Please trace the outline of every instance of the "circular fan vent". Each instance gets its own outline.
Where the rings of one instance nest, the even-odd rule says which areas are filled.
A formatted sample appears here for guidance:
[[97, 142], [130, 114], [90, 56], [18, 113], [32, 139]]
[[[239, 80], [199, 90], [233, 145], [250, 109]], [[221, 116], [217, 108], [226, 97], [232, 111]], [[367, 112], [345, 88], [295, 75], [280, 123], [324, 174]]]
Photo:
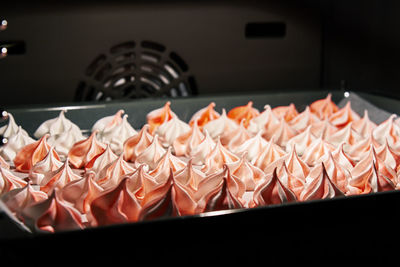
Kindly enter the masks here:
[[108, 101], [113, 99], [155, 97], [181, 97], [196, 94], [196, 86], [194, 78], [189, 72], [189, 67], [181, 57], [176, 53], [172, 51], [168, 51], [165, 46], [154, 42], [146, 41], [142, 41], [139, 45], [131, 41], [112, 46], [107, 53], [103, 53], [96, 57], [86, 69], [84, 79], [78, 85], [75, 97], [77, 101], [93, 100], [102, 101]]

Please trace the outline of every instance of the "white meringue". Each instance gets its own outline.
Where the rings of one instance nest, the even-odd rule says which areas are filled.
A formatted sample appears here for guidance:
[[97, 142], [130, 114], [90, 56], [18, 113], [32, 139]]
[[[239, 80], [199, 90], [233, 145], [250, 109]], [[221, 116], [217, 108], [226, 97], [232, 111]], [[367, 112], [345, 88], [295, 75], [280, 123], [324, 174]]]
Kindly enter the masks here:
[[81, 131], [79, 127], [66, 118], [64, 114], [65, 112], [66, 111], [62, 110], [57, 118], [50, 119], [42, 123], [35, 132], [34, 135], [36, 138], [40, 138], [46, 134], [48, 133], [49, 134], [55, 138], [59, 135], [67, 131], [71, 128], [73, 128], [73, 132], [74, 131], [80, 132]]
[[19, 125], [18, 129], [14, 135], [9, 138], [7, 143], [2, 147], [0, 149], [0, 154], [5, 160], [12, 161], [15, 157], [18, 151], [23, 147], [27, 145], [35, 142], [35, 140], [28, 136], [24, 130]]

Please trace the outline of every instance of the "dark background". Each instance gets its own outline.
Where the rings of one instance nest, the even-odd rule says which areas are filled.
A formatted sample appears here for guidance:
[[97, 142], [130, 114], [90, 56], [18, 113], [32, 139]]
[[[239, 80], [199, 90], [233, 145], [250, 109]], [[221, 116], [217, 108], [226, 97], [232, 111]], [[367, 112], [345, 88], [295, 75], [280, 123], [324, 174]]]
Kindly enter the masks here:
[[[81, 81], [86, 81], [85, 70], [94, 59], [117, 44], [133, 41], [138, 44], [144, 40], [154, 41], [165, 46], [168, 52], [173, 51], [187, 63], [187, 72], [193, 77], [195, 90], [199, 94], [224, 94], [232, 92], [277, 91], [293, 90], [348, 89], [400, 97], [399, 59], [400, 34], [398, 33], [400, 5], [399, 1], [357, 0], [347, 1], [343, 0], [327, 1], [305, 0], [257, 1], [85, 1], [14, 1], [2, 4], [0, 11], [0, 18], [7, 19], [9, 27], [0, 33], [0, 43], [23, 43], [26, 50], [0, 60], [0, 75], [1, 105], [6, 106], [39, 103], [57, 103], [74, 101], [75, 93]], [[269, 28], [247, 29], [253, 23], [270, 25], [274, 23], [283, 25], [283, 29]]]

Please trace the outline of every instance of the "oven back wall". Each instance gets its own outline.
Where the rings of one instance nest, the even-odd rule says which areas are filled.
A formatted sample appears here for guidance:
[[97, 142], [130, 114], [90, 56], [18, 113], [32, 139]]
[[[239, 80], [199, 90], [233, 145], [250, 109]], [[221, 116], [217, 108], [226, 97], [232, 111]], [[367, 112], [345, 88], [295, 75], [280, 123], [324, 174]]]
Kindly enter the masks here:
[[[199, 94], [318, 88], [320, 84], [321, 46], [321, 23], [319, 11], [306, 4], [300, 4], [295, 1], [264, 1], [260, 3], [249, 1], [230, 2], [218, 1], [218, 5], [213, 2], [170, 1], [161, 3], [153, 1], [133, 1], [119, 2], [103, 1], [99, 3], [89, 2], [71, 3], [61, 2], [55, 3], [35, 1], [34, 5], [28, 2], [2, 7], [0, 17], [7, 19], [9, 27], [0, 33], [0, 43], [23, 41], [26, 47], [25, 53], [10, 55], [0, 60], [0, 85], [3, 105], [10, 106], [17, 104], [69, 102], [73, 100], [79, 83], [85, 79], [85, 72], [90, 63], [101, 54], [107, 52], [115, 45], [129, 41], [133, 41], [137, 44], [144, 40], [156, 42], [179, 55], [187, 65], [188, 71], [194, 78], [195, 86]], [[246, 24], [251, 23], [272, 23], [283, 25], [283, 33], [265, 32], [257, 28], [246, 37]]]

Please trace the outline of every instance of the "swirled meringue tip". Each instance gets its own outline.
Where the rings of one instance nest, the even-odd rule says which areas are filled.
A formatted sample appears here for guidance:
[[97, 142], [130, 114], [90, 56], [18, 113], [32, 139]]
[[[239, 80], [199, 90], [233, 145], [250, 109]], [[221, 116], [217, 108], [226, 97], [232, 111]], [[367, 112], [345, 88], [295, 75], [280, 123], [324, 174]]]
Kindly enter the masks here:
[[220, 117], [220, 114], [214, 109], [216, 105], [215, 102], [211, 102], [207, 107], [201, 109], [195, 113], [192, 117], [189, 122], [189, 125], [193, 127], [194, 124], [196, 124], [201, 128], [210, 121], [214, 120]]
[[167, 101], [163, 107], [154, 110], [150, 112], [146, 115], [147, 123], [150, 127], [149, 130], [152, 135], [158, 127], [163, 123], [177, 116], [171, 109], [170, 107], [171, 103], [170, 101]]
[[326, 98], [314, 101], [314, 102], [310, 104], [310, 111], [315, 114], [321, 119], [325, 119], [329, 117], [334, 113], [338, 111], [339, 109], [335, 103], [331, 100], [331, 93], [329, 93]]
[[253, 102], [249, 101], [247, 105], [236, 107], [232, 109], [228, 112], [227, 116], [232, 119], [239, 123], [243, 122], [244, 127], [247, 128], [249, 125], [249, 121], [259, 115], [260, 113], [257, 109], [253, 107]]

